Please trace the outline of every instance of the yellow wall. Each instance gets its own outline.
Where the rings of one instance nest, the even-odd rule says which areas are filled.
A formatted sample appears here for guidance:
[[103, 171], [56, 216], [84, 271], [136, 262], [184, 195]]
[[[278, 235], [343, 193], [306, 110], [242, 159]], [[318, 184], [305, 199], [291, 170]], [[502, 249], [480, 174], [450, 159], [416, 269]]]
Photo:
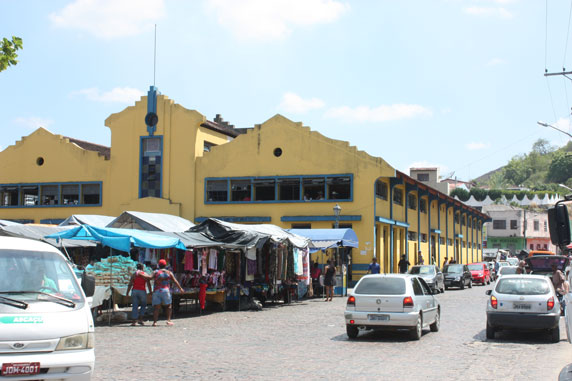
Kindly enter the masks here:
[[[398, 271], [399, 256], [408, 252], [410, 263], [416, 263], [417, 251], [422, 250], [425, 263], [429, 263], [430, 233], [427, 214], [406, 207], [408, 201], [403, 180], [393, 187], [403, 192], [403, 205], [393, 203], [390, 178], [396, 178], [396, 171], [382, 159], [371, 156], [346, 142], [330, 139], [279, 114], [234, 139], [227, 135], [202, 126], [207, 121], [205, 116], [194, 110], [186, 109], [163, 95], [157, 95], [158, 122], [155, 135], [163, 138], [161, 197], [139, 198], [139, 182], [141, 138], [149, 136], [144, 120], [147, 110], [147, 97], [143, 97], [132, 106], [109, 116], [104, 122], [111, 132], [111, 158], [107, 160], [96, 152], [83, 149], [64, 138], [41, 128], [0, 153], [0, 184], [97, 181], [102, 183], [102, 205], [91, 207], [20, 207], [0, 208], [0, 219], [31, 219], [37, 222], [46, 219], [64, 219], [73, 214], [98, 214], [116, 216], [127, 210], [172, 214], [194, 221], [200, 217], [270, 217], [270, 223], [289, 229], [295, 223], [310, 223], [313, 228], [331, 228], [333, 224], [333, 208], [336, 203], [342, 207], [340, 224], [351, 224], [359, 239], [359, 248], [353, 249], [354, 281], [363, 275], [374, 254], [378, 257], [382, 272]], [[353, 197], [351, 201], [236, 203], [205, 204], [205, 178], [347, 174], [353, 176]], [[423, 197], [431, 211], [431, 228], [440, 230], [442, 237], [454, 240], [455, 234], [463, 234], [465, 241], [471, 238], [454, 223], [453, 208], [448, 206], [449, 224], [446, 230], [446, 212], [442, 210], [439, 224], [437, 202], [428, 203], [426, 190]], [[447, 246], [446, 241], [434, 254], [436, 260], [454, 256], [454, 246]], [[375, 183], [378, 179], [388, 185], [388, 201], [375, 196]], [[427, 243], [407, 239], [407, 230], [427, 235]], [[301, 216], [298, 221], [281, 221], [284, 216]], [[205, 142], [217, 145], [208, 152], [203, 151]], [[466, 243], [460, 257], [465, 261], [468, 248]], [[343, 216], [356, 216], [360, 220], [345, 221]], [[274, 155], [275, 148], [281, 148], [282, 154], [279, 158]], [[44, 157], [44, 165], [38, 166], [35, 159]], [[331, 220], [317, 221], [319, 216], [327, 216]], [[479, 234], [472, 242], [481, 242]], [[418, 191], [409, 192], [418, 198]]]

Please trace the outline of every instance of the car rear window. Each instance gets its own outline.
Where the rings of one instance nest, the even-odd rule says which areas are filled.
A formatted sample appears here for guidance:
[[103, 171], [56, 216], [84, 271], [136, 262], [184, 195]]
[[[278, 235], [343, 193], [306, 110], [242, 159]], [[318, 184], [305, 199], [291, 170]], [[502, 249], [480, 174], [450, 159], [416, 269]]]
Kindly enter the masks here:
[[355, 294], [382, 295], [400, 295], [405, 294], [405, 289], [406, 287], [404, 278], [386, 277], [372, 277], [362, 279], [355, 289]]
[[415, 266], [410, 269], [409, 273], [412, 274], [434, 274], [435, 271], [434, 266], [428, 265], [424, 265], [426, 266]]
[[507, 266], [505, 266], [499, 269], [499, 274], [502, 275], [516, 274], [517, 267]]
[[526, 295], [542, 295], [547, 294], [551, 291], [547, 280], [543, 279], [519, 278], [502, 279], [501, 277], [498, 283], [495, 290], [498, 293], [503, 294]]

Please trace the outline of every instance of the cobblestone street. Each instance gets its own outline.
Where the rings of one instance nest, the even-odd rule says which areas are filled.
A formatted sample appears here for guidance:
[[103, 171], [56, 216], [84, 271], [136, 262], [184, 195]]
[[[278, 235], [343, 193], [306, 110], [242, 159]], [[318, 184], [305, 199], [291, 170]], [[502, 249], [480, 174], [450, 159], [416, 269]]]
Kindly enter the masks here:
[[441, 330], [435, 334], [426, 329], [420, 341], [410, 341], [406, 333], [365, 332], [352, 342], [346, 336], [343, 315], [346, 298], [337, 297], [330, 303], [316, 298], [286, 305], [269, 306], [259, 313], [254, 311], [214, 313], [201, 316], [190, 314], [175, 319], [175, 326], [166, 328], [164, 319], [158, 327], [132, 327], [127, 324], [96, 327], [96, 363], [95, 380], [215, 379], [220, 380], [245, 379], [311, 379], [472, 380], [556, 380], [561, 369], [572, 361], [572, 345], [567, 343], [563, 319], [561, 319], [561, 342], [552, 345], [544, 334], [503, 333], [493, 341], [485, 340], [485, 290], [491, 287], [475, 286], [471, 289], [451, 290], [439, 296], [442, 306]]

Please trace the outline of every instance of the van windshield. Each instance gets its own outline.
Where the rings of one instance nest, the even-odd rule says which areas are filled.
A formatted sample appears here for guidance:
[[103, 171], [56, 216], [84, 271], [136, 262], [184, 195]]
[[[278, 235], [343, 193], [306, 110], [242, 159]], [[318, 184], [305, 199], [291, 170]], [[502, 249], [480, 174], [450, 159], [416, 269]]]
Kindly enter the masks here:
[[74, 274], [64, 259], [56, 253], [19, 250], [0, 250], [0, 296], [8, 297], [14, 300], [29, 302], [38, 301], [59, 301], [55, 298], [47, 299], [45, 293], [60, 298], [68, 299], [74, 303], [82, 303], [84, 300]]

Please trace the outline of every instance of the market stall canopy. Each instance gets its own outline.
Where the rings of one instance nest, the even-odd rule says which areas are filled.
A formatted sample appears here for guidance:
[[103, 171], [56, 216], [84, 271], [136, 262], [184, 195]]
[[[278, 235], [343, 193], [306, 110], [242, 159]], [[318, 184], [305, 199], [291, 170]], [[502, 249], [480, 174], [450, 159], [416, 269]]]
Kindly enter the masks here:
[[68, 228], [62, 227], [41, 225], [19, 224], [4, 226], [0, 227], [0, 235], [26, 238], [43, 241], [59, 248], [63, 246], [67, 248], [80, 247], [95, 247], [97, 243], [91, 242], [84, 242], [66, 239], [57, 241], [56, 239], [44, 238], [48, 235], [55, 234], [68, 230]]
[[113, 228], [118, 228], [135, 229], [149, 231], [178, 232], [183, 232], [194, 226], [192, 222], [181, 217], [167, 214], [141, 212], [135, 211], [126, 211], [109, 223], [106, 227]]
[[204, 235], [198, 232], [153, 232], [153, 234], [176, 238], [180, 239], [187, 248], [215, 247], [224, 247], [232, 249], [233, 248], [241, 248], [244, 246], [237, 245], [216, 241], [210, 239]]
[[81, 215], [77, 214], [69, 217], [59, 224], [59, 226], [69, 226], [88, 225], [98, 227], [105, 227], [116, 218], [111, 216], [97, 215]]
[[311, 240], [315, 250], [322, 250], [334, 247], [350, 247], [357, 248], [359, 243], [356, 233], [350, 228], [346, 228], [344, 229], [289, 229], [289, 232], [305, 237]]
[[159, 249], [170, 248], [177, 248], [183, 250], [187, 249], [180, 239], [173, 237], [169, 237], [134, 229], [100, 228], [87, 225], [80, 226], [47, 236], [46, 238], [61, 239], [90, 240], [98, 241], [103, 245], [125, 252], [129, 252], [132, 246], [138, 247]]
[[22, 225], [22, 224], [17, 222], [6, 220], [0, 220], [0, 226], [9, 226], [18, 225]]
[[247, 225], [231, 223], [212, 218], [210, 218], [188, 230], [191, 232], [198, 232], [212, 240], [244, 247], [262, 247], [266, 241], [270, 240], [276, 243], [290, 242], [293, 246], [300, 248], [307, 248], [310, 244], [310, 240], [304, 237], [289, 232], [275, 225], [267, 224]]

